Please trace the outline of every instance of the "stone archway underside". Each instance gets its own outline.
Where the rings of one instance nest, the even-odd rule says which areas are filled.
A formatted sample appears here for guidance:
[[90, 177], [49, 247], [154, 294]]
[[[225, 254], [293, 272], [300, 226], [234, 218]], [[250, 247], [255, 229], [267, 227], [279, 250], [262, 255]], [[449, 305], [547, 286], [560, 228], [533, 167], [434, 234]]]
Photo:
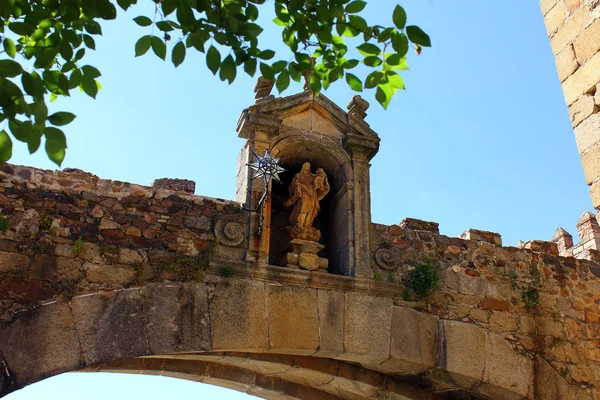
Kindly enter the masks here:
[[224, 387], [258, 397], [268, 399], [296, 399], [319, 400], [352, 399], [428, 400], [455, 398], [464, 392], [434, 392], [431, 388], [419, 387], [423, 382], [417, 377], [391, 377], [353, 364], [331, 359], [305, 356], [266, 353], [215, 352], [151, 356], [117, 361], [82, 370], [88, 372], [106, 372], [157, 375], [183, 379]]

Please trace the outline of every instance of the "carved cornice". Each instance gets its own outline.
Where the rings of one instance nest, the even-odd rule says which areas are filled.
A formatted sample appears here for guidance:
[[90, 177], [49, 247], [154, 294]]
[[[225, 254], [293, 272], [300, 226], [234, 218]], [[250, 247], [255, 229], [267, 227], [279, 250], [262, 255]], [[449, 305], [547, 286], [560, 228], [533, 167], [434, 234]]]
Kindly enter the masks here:
[[366, 137], [361, 135], [348, 133], [343, 139], [343, 145], [346, 150], [352, 154], [352, 158], [365, 161], [370, 161], [376, 154], [379, 148], [380, 138]]
[[238, 137], [246, 139], [251, 139], [255, 131], [259, 130], [268, 133], [276, 133], [282, 121], [278, 116], [260, 113], [250, 109], [245, 109], [242, 113], [238, 121], [237, 127]]

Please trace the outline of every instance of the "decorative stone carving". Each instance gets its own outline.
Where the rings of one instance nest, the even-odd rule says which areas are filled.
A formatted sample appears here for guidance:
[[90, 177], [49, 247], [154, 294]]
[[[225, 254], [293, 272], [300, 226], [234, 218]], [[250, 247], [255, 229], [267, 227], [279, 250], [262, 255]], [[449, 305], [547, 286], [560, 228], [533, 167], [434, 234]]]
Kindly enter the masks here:
[[228, 221], [223, 219], [219, 219], [215, 224], [214, 232], [216, 237], [219, 241], [219, 243], [227, 246], [234, 247], [240, 245], [244, 240], [246, 233], [244, 229], [240, 223], [233, 221]]
[[299, 268], [311, 271], [327, 272], [328, 264], [328, 260], [318, 256], [318, 253], [323, 250], [325, 246], [316, 242], [312, 241], [297, 239], [291, 240], [292, 252], [288, 253], [284, 259], [284, 266], [291, 268]]
[[292, 239], [308, 240], [318, 242], [321, 236], [321, 232], [317, 229], [312, 227], [314, 220], [320, 209], [319, 205], [319, 201], [323, 199], [330, 189], [326, 174], [322, 168], [318, 168], [316, 174], [310, 173], [310, 163], [305, 162], [302, 167], [301, 171], [295, 175], [289, 188], [289, 193], [290, 197], [284, 204], [285, 207], [294, 206], [290, 219], [291, 225], [287, 228]]
[[382, 268], [386, 270], [394, 270], [398, 267], [399, 263], [399, 258], [398, 253], [394, 249], [384, 248], [379, 248], [375, 253], [374, 257], [377, 265]]

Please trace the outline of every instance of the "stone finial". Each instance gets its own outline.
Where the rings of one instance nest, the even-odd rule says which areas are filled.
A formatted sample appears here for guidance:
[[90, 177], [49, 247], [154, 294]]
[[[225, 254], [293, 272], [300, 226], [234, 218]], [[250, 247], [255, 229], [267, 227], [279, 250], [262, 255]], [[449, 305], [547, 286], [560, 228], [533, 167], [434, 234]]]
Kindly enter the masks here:
[[154, 191], [160, 190], [164, 190], [184, 192], [193, 194], [195, 191], [195, 182], [190, 180], [184, 179], [180, 179], [160, 178], [162, 179], [157, 179], [152, 183], [152, 187]]
[[259, 77], [254, 89], [255, 95], [255, 99], [259, 100], [267, 98], [270, 96], [272, 98], [271, 92], [274, 85], [276, 81], [267, 79], [261, 76]]
[[358, 118], [363, 121], [367, 115], [366, 111], [367, 111], [370, 105], [368, 101], [364, 100], [361, 96], [355, 94], [347, 105], [348, 112], [349, 116]]
[[573, 236], [561, 227], [558, 227], [554, 235], [551, 240], [552, 242], [556, 243], [558, 247], [559, 253], [561, 255], [565, 254], [567, 250], [573, 247]]
[[577, 223], [578, 234], [582, 243], [593, 239], [596, 237], [600, 240], [600, 226], [596, 217], [592, 212], [585, 211], [582, 216]]
[[426, 231], [431, 232], [435, 234], [439, 234], [439, 224], [435, 222], [427, 221], [411, 218], [405, 218], [400, 225], [401, 228], [404, 229], [406, 228], [419, 231]]

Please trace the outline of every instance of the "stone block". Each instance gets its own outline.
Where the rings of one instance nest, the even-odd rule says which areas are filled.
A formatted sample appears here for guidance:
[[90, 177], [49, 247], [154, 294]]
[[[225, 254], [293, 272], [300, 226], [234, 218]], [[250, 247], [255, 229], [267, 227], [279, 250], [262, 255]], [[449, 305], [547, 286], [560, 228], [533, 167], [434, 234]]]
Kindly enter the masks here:
[[558, 0], [540, 0], [540, 4], [542, 13], [544, 16], [557, 4]]
[[490, 320], [490, 328], [495, 331], [515, 331], [519, 328], [519, 324], [520, 320], [518, 316], [513, 315], [509, 313], [496, 311], [492, 313]]
[[[593, 114], [597, 111], [597, 107], [594, 101], [594, 97], [586, 94], [581, 97], [569, 107], [569, 113], [571, 120], [573, 128], [575, 128], [580, 124], [586, 120], [589, 116]], [[600, 133], [598, 132], [595, 134], [600, 135]], [[580, 153], [584, 150], [580, 149]], [[578, 144], [578, 150], [579, 148], [579, 142]]]
[[438, 317], [422, 312], [407, 308], [396, 307], [392, 307], [391, 343], [390, 348], [390, 359], [383, 363], [382, 366], [388, 372], [396, 374], [418, 374], [435, 367], [437, 354], [438, 334]]
[[319, 321], [319, 327], [320, 339], [318, 356], [323, 357], [325, 356], [330, 357], [343, 353], [344, 333], [345, 305], [345, 296], [343, 292], [338, 292], [323, 290], [317, 292], [318, 301]]
[[502, 335], [492, 333], [489, 336], [484, 381], [487, 385], [483, 385], [479, 388], [479, 392], [490, 398], [498, 399], [525, 398], [533, 394], [533, 380], [534, 364], [527, 356], [518, 354], [514, 350]]
[[[582, 66], [572, 75], [562, 83], [562, 87], [566, 103], [569, 106], [575, 102], [580, 96], [588, 92], [595, 87], [598, 82], [600, 82], [600, 52], [594, 55], [587, 63]], [[582, 7], [584, 10], [586, 7]]]
[[143, 259], [141, 255], [134, 249], [123, 248], [119, 248], [119, 263], [127, 265], [138, 265], [142, 263]]
[[458, 385], [465, 387], [472, 387], [481, 382], [483, 375], [485, 364], [487, 348], [487, 334], [485, 330], [476, 326], [471, 324], [448, 320], [442, 320], [440, 324], [441, 353], [439, 359], [441, 369], [445, 370]]
[[591, 21], [591, 19], [588, 7], [582, 7], [571, 15], [552, 37], [550, 41], [554, 54], [557, 54], [565, 48], [568, 44], [572, 43], [583, 30], [588, 26]]
[[595, 209], [600, 210], [600, 181], [598, 181], [590, 186], [590, 194], [592, 199], [592, 203]]
[[230, 286], [220, 285], [216, 286], [210, 300], [210, 314], [213, 350], [234, 350], [243, 351], [257, 349], [269, 349], [265, 283], [261, 282], [241, 281], [231, 279]]
[[270, 349], [274, 351], [298, 354], [312, 354], [319, 348], [319, 324], [317, 308], [317, 295], [315, 289], [286, 287], [271, 285], [267, 285], [267, 296], [269, 331]]
[[556, 65], [559, 78], [561, 82], [568, 78], [572, 73], [576, 71], [579, 65], [575, 56], [574, 50], [572, 45], [569, 45], [556, 55], [555, 60]]
[[143, 312], [143, 304], [140, 289], [134, 289], [76, 297], [71, 301], [74, 318], [74, 322], [80, 341], [86, 365], [93, 365], [114, 360], [143, 356], [149, 354], [146, 341], [146, 318]]
[[596, 179], [600, 178], [600, 144], [589, 148], [588, 148], [586, 152], [581, 155], [581, 161], [583, 166], [584, 174], [586, 181], [588, 185], [592, 184]]
[[539, 335], [556, 337], [556, 338], [560, 338], [564, 337], [564, 330], [563, 326], [561, 322], [549, 317], [536, 317], [535, 320], [536, 322], [537, 332]]
[[535, 356], [535, 398], [547, 400], [573, 400], [577, 398], [577, 390], [569, 385], [566, 380], [559, 375], [557, 371], [540, 356]]
[[89, 263], [84, 263], [83, 267], [86, 272], [86, 278], [89, 282], [104, 284], [124, 284], [129, 282], [135, 278], [136, 271], [130, 268], [119, 267], [106, 265], [101, 265]]
[[147, 330], [149, 348], [152, 354], [161, 354], [175, 352], [185, 352], [211, 350], [211, 339], [210, 335], [208, 297], [206, 285], [202, 283], [186, 283], [175, 286], [166, 286], [162, 284], [150, 285], [142, 288], [144, 311], [148, 321]]
[[3, 273], [19, 271], [26, 271], [29, 265], [29, 257], [16, 253], [12, 253], [0, 251], [0, 273]]
[[504, 300], [501, 300], [493, 298], [486, 297], [481, 300], [481, 308], [486, 309], [496, 310], [503, 311], [507, 311], [510, 309], [510, 305], [508, 301]]
[[61, 257], [56, 257], [56, 267], [59, 280], [75, 280], [79, 279], [80, 275], [80, 270], [82, 265], [81, 262], [71, 258]]
[[567, 8], [569, 11], [569, 13], [571, 13], [577, 9], [582, 4], [584, 0], [565, 0]]
[[[600, 143], [600, 113], [596, 113], [588, 117], [575, 128], [575, 137], [577, 145], [578, 150], [580, 154], [582, 153], [594, 145]], [[586, 109], [589, 111], [589, 108]]]
[[344, 345], [345, 353], [340, 358], [345, 360], [369, 363], [379, 363], [389, 358], [390, 335], [393, 300], [389, 298], [377, 297], [354, 293], [346, 293], [345, 329]]
[[564, 23], [567, 16], [565, 4], [561, 1], [560, 1], [545, 15], [544, 19], [547, 31], [548, 36], [552, 37], [559, 27]]
[[589, 59], [600, 50], [600, 19], [596, 19], [590, 26], [588, 26], [574, 42], [575, 53], [580, 64], [584, 64]]
[[202, 231], [209, 231], [211, 228], [211, 219], [205, 216], [184, 216], [184, 226], [188, 228], [197, 230]]
[[0, 352], [6, 361], [8, 367], [17, 380], [17, 384], [21, 387], [37, 381], [63, 372], [76, 370], [80, 368], [80, 349], [70, 309], [67, 303], [60, 302], [18, 314], [11, 324], [0, 324]]

